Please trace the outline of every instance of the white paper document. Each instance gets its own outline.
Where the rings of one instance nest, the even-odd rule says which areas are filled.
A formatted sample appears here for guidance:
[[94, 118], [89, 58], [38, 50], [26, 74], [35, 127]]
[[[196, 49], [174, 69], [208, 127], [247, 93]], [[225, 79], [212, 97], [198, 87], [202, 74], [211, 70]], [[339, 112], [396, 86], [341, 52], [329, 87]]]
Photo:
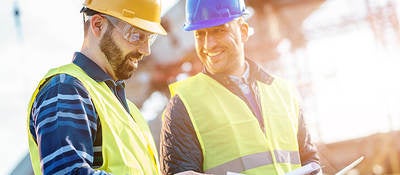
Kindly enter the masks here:
[[292, 171], [285, 174], [286, 175], [305, 175], [310, 173], [321, 168], [317, 163], [313, 162], [310, 163], [306, 165], [296, 169]]
[[334, 175], [343, 175], [355, 167], [360, 163], [361, 163], [361, 162], [364, 158], [364, 156], [362, 156], [356, 160], [341, 170], [337, 173]]
[[[316, 170], [321, 168], [317, 163], [311, 162], [313, 163], [310, 163], [285, 174], [286, 175], [306, 175]], [[344, 168], [342, 169], [334, 175], [343, 175], [358, 165], [364, 158], [364, 156], [361, 156], [361, 157], [351, 163]]]

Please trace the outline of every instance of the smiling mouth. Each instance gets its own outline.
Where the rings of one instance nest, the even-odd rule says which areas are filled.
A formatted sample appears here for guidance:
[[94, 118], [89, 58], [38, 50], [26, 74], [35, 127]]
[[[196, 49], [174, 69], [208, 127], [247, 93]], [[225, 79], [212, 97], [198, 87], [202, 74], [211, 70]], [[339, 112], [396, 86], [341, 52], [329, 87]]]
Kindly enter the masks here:
[[138, 64], [139, 62], [142, 58], [141, 57], [137, 58], [131, 57], [128, 59], [134, 64]]
[[143, 55], [139, 53], [131, 53], [127, 55], [127, 59], [129, 59], [131, 61], [136, 63], [142, 60], [143, 59]]
[[209, 57], [214, 57], [219, 55], [224, 51], [218, 51], [216, 52], [210, 52], [204, 53]]

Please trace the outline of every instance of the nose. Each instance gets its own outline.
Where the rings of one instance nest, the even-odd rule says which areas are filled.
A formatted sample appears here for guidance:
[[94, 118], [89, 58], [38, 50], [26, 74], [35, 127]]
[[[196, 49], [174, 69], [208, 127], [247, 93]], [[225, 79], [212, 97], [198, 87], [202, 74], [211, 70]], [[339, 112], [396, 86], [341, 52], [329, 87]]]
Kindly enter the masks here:
[[142, 42], [138, 45], [138, 52], [145, 56], [147, 56], [151, 54], [151, 50], [150, 45], [151, 47], [150, 43], [151, 44], [149, 40], [144, 40], [146, 41]]
[[216, 38], [209, 32], [206, 32], [204, 38], [204, 42], [203, 47], [207, 50], [212, 50], [212, 48], [214, 48], [216, 46], [217, 42]]

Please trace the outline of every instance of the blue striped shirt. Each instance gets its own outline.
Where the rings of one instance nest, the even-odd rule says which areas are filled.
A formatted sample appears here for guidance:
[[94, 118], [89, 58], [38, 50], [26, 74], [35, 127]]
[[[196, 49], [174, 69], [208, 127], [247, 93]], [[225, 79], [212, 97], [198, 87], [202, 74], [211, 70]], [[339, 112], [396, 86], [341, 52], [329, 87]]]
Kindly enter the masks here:
[[[38, 145], [42, 170], [44, 174], [89, 174], [104, 175], [109, 173], [92, 169], [102, 165], [101, 142], [101, 125], [94, 106], [87, 91], [79, 80], [67, 74], [60, 74], [52, 77], [42, 86], [33, 104], [30, 116], [30, 132]], [[73, 63], [82, 68], [90, 77], [98, 82], [105, 82], [118, 98], [128, 112], [129, 112], [125, 98], [125, 86], [124, 81], [115, 81], [96, 64], [80, 52], [75, 53]]]

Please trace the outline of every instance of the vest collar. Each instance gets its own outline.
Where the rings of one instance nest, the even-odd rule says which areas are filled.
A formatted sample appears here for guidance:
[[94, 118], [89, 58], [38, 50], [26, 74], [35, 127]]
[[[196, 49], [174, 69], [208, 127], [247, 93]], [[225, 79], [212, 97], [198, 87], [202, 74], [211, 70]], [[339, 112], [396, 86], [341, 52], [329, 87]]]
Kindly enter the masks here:
[[98, 82], [105, 82], [109, 86], [115, 86], [113, 87], [120, 86], [125, 87], [125, 81], [123, 80], [114, 81], [111, 77], [110, 75], [109, 75], [105, 72], [94, 62], [89, 58], [80, 52], [75, 52], [73, 60], [73, 63], [78, 66], [91, 78]]
[[[245, 72], [249, 71], [248, 72], [249, 74], [247, 79], [248, 83], [252, 83], [255, 81], [259, 81], [269, 85], [273, 82], [274, 78], [261, 67], [256, 63], [250, 59], [246, 58], [246, 61], [248, 65]], [[220, 83], [225, 86], [228, 86], [234, 83], [231, 79], [229, 75], [221, 74], [212, 74], [209, 72], [204, 68], [203, 67], [202, 73], [203, 73], [211, 77]]]

